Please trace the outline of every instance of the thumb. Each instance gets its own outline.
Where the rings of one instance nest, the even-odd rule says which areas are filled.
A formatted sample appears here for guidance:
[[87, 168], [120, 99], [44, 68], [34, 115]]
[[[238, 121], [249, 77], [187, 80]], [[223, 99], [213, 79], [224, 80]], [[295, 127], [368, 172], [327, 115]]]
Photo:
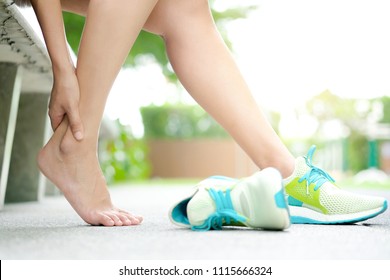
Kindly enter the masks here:
[[73, 135], [76, 140], [80, 141], [83, 139], [84, 135], [84, 131], [82, 122], [77, 107], [76, 108], [72, 110], [67, 113], [69, 121], [69, 125]]

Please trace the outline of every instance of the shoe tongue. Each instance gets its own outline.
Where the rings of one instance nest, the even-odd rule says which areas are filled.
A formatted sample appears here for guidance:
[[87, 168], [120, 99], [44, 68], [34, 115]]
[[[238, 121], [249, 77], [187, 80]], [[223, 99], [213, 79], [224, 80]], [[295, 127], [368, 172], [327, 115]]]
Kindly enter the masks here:
[[296, 178], [298, 177], [299, 178], [301, 177], [310, 170], [310, 167], [307, 165], [306, 160], [304, 157], [297, 157], [295, 161], [295, 168], [292, 174], [288, 177], [282, 180], [285, 187], [287, 185]]
[[[310, 171], [311, 167], [307, 165], [306, 160], [304, 157], [297, 157], [295, 161], [295, 168], [293, 174], [289, 177], [284, 180], [284, 184], [285, 186], [289, 183], [296, 178], [300, 178]], [[333, 187], [335, 186], [331, 183], [327, 181], [322, 184], [319, 186], [323, 186], [327, 185], [329, 187]]]
[[199, 188], [197, 192], [189, 202], [187, 206], [187, 215], [189, 222], [192, 226], [198, 226], [203, 224], [206, 219], [217, 210], [214, 202], [211, 198], [209, 194], [207, 189], [203, 188]]
[[294, 177], [301, 177], [310, 170], [310, 167], [307, 165], [306, 160], [304, 157], [297, 157], [295, 161], [295, 168], [293, 174]]

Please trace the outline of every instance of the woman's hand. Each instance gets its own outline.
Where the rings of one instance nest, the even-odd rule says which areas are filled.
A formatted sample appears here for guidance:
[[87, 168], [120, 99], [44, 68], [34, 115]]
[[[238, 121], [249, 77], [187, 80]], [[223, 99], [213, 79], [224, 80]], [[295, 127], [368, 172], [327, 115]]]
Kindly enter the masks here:
[[79, 112], [79, 103], [80, 93], [79, 86], [76, 74], [73, 68], [72, 70], [64, 71], [59, 73], [54, 70], [54, 82], [49, 105], [49, 116], [51, 121], [51, 125], [54, 131], [58, 127], [63, 120], [65, 116], [67, 116], [71, 130], [76, 140], [82, 140], [83, 136], [83, 127]]
[[80, 95], [78, 82], [66, 40], [62, 13], [61, 0], [43, 1], [45, 0], [30, 0], [42, 30], [50, 58], [52, 63], [54, 79], [54, 83], [49, 106], [49, 115], [52, 127], [55, 130], [63, 120], [66, 115], [68, 119], [70, 127], [75, 139], [82, 140], [84, 132], [78, 109]]

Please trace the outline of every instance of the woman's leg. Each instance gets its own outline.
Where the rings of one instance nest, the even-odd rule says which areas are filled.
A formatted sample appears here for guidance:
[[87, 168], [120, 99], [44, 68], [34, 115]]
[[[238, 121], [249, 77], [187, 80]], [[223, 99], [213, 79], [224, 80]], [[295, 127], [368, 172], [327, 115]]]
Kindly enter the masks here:
[[[106, 226], [139, 224], [142, 219], [132, 215], [113, 206], [97, 159], [97, 148], [98, 132], [108, 93], [130, 49], [148, 17], [158, 0], [90, 0], [86, 15], [86, 24], [80, 45], [80, 49], [77, 63], [77, 73], [80, 89], [80, 99], [79, 108], [85, 131], [84, 139], [79, 142], [74, 140], [66, 120], [58, 127], [49, 142], [42, 150], [38, 156], [38, 162], [42, 172], [56, 184], [79, 215], [88, 223], [95, 225], [101, 224]], [[80, 14], [84, 10], [80, 8]]]
[[271, 167], [278, 168], [284, 177], [290, 176], [294, 169], [294, 158], [283, 144], [260, 110], [252, 96], [250, 91], [230, 53], [220, 36], [215, 26], [209, 9], [207, 0], [160, 0], [153, 11], [146, 24], [145, 28], [154, 33], [162, 35], [166, 43], [167, 51], [171, 63], [181, 82], [202, 107], [212, 115], [235, 139], [260, 168]]

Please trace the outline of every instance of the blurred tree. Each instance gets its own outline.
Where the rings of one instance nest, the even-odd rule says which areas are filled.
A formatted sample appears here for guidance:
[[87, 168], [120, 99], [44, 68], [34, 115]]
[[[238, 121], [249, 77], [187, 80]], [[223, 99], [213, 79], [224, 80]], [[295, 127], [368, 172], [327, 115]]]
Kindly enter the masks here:
[[[333, 94], [328, 90], [325, 91], [309, 100], [306, 105], [309, 113], [317, 119], [319, 123], [317, 131], [322, 131], [323, 126], [329, 121], [338, 120], [346, 127], [347, 127], [349, 132], [348, 136], [345, 140], [345, 155], [347, 164], [346, 168], [354, 172], [356, 172], [368, 168], [369, 148], [369, 143], [367, 134], [365, 130], [368, 117], [371, 113], [373, 107], [373, 103], [378, 99], [370, 100], [346, 99]], [[325, 136], [317, 133], [311, 141], [319, 145], [327, 145], [328, 141]], [[334, 131], [326, 131], [330, 134]], [[382, 98], [381, 101], [387, 98]]]
[[141, 108], [141, 113], [145, 130], [145, 138], [150, 139], [184, 139], [207, 138], [225, 138], [229, 137], [226, 131], [208, 114], [199, 106], [193, 105], [171, 105], [167, 104], [163, 106], [153, 106], [153, 105]]
[[131, 180], [141, 180], [149, 178], [151, 171], [151, 166], [148, 157], [148, 147], [145, 142], [134, 137], [128, 127], [121, 125], [118, 120], [113, 124], [117, 127], [119, 134], [115, 139], [102, 139], [99, 144], [99, 158], [102, 170], [108, 183], [121, 182]]
[[355, 130], [351, 130], [350, 134], [346, 140], [345, 144], [346, 149], [345, 153], [347, 166], [345, 166], [347, 169], [352, 171], [355, 173], [368, 168], [369, 156], [369, 144], [367, 137], [360, 132]]
[[[130, 66], [135, 66], [140, 61], [139, 56], [147, 55], [152, 57], [161, 65], [163, 73], [171, 82], [176, 82], [177, 78], [170, 66], [168, 59], [166, 55], [164, 43], [161, 37], [152, 34], [144, 31], [142, 31], [134, 45], [126, 60], [125, 65]], [[213, 17], [227, 45], [231, 48], [231, 44], [228, 38], [227, 33], [224, 27], [227, 22], [237, 19], [241, 19], [247, 17], [250, 12], [257, 8], [254, 6], [249, 6], [243, 7], [239, 6], [221, 11], [212, 8]], [[74, 14], [64, 12], [64, 20], [68, 42], [75, 53], [77, 53], [80, 39], [83, 29], [85, 18]], [[210, 1], [211, 8], [213, 6], [214, 1]]]
[[360, 116], [356, 110], [356, 104], [357, 100], [353, 99], [345, 99], [333, 94], [329, 90], [325, 90], [325, 91], [309, 100], [307, 103], [307, 108], [310, 114], [316, 117], [319, 122], [323, 122], [332, 120], [337, 119], [341, 121], [348, 126], [354, 126], [361, 118], [367, 116]]
[[[164, 106], [160, 108], [151, 106], [143, 109], [144, 120], [147, 124], [145, 128], [145, 136], [153, 137], [172, 138], [177, 137], [181, 138], [196, 137], [228, 137], [226, 132], [198, 106], [183, 106], [174, 107]], [[117, 139], [107, 140], [100, 144], [100, 159], [103, 172], [109, 182], [115, 182], [133, 179], [144, 179], [150, 175], [150, 164], [147, 160], [148, 147], [143, 140], [134, 139], [131, 132], [117, 122], [121, 134]], [[135, 43], [125, 62], [125, 66], [133, 67], [142, 63], [145, 57], [150, 57], [160, 65], [163, 73], [171, 83], [178, 81], [169, 63], [162, 38], [153, 34], [142, 31]], [[227, 23], [233, 20], [246, 18], [257, 6], [236, 7], [220, 11], [213, 8], [214, 0], [210, 0], [213, 16], [217, 26], [228, 47], [232, 48], [225, 27]], [[73, 51], [77, 54], [86, 18], [70, 13], [64, 12], [64, 21], [67, 39]]]
[[385, 123], [390, 124], [390, 97], [388, 96], [384, 96], [378, 99], [382, 103], [383, 109], [383, 116], [381, 120], [380, 121], [381, 123]]

